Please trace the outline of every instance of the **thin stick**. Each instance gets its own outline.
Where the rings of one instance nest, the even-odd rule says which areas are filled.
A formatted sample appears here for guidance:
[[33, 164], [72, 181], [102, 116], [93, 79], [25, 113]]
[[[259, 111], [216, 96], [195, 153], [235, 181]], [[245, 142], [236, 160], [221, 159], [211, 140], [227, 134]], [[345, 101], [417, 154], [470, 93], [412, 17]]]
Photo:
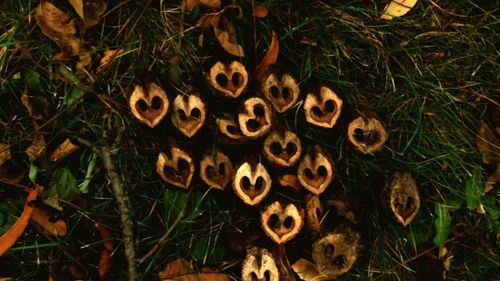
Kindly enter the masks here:
[[122, 180], [116, 171], [112, 156], [112, 152], [117, 145], [121, 138], [123, 131], [119, 131], [115, 140], [111, 146], [106, 141], [102, 140], [96, 144], [84, 139], [77, 137], [76, 138], [80, 143], [88, 147], [93, 151], [101, 158], [103, 166], [106, 170], [107, 176], [111, 184], [111, 188], [116, 200], [121, 222], [122, 232], [122, 236], [124, 247], [124, 253], [125, 259], [128, 265], [128, 281], [134, 281], [139, 280], [139, 277], [137, 269], [136, 255], [134, 245], [133, 222], [130, 213], [130, 201], [127, 194], [125, 193]]
[[138, 263], [141, 264], [143, 263], [149, 258], [156, 253], [165, 242], [168, 238], [179, 222], [181, 221], [185, 214], [189, 201], [190, 198], [193, 191], [193, 188], [191, 188], [188, 193], [186, 197], [186, 200], [183, 207], [180, 211], [173, 223], [170, 226], [165, 233], [158, 241], [143, 257], [138, 260]]

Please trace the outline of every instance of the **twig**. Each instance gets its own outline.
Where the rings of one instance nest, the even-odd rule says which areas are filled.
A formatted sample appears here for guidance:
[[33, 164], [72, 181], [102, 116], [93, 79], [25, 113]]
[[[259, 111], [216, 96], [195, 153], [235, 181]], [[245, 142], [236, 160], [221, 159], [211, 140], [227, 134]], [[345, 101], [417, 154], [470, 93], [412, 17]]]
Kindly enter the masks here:
[[181, 221], [185, 214], [189, 201], [191, 195], [193, 191], [193, 188], [191, 188], [188, 193], [186, 197], [186, 200], [183, 207], [180, 211], [173, 223], [170, 226], [165, 233], [158, 241], [143, 257], [138, 260], [138, 263], [141, 264], [143, 263], [149, 258], [156, 253], [165, 242], [175, 228], [177, 224]]
[[109, 180], [111, 184], [111, 188], [116, 200], [121, 222], [123, 243], [124, 245], [124, 253], [125, 259], [128, 265], [128, 280], [133, 281], [139, 280], [137, 269], [136, 255], [134, 245], [133, 222], [130, 215], [130, 202], [128, 196], [124, 190], [123, 183], [120, 177], [116, 171], [112, 157], [112, 152], [117, 146], [123, 134], [123, 130], [121, 130], [111, 145], [104, 138], [96, 144], [84, 139], [77, 137], [76, 138], [80, 143], [88, 147], [101, 158], [103, 166], [105, 169]]

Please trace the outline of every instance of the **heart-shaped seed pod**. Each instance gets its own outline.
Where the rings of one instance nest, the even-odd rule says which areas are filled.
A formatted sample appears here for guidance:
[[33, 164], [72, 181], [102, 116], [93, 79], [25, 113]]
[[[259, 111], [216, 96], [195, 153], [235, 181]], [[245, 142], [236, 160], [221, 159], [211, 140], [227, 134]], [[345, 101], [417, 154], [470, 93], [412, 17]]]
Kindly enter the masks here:
[[349, 271], [357, 260], [359, 256], [361, 248], [361, 235], [357, 232], [348, 227], [340, 227], [333, 232], [328, 234], [324, 237], [316, 241], [313, 245], [312, 257], [318, 271], [321, 274], [327, 275], [328, 279], [335, 279], [339, 276]]
[[193, 176], [195, 172], [195, 164], [190, 154], [176, 146], [171, 146], [169, 153], [160, 152], [156, 164], [156, 168], [157, 172], [164, 181], [178, 187], [188, 189], [191, 183]]
[[298, 167], [297, 174], [299, 182], [309, 191], [314, 194], [321, 194], [331, 183], [335, 175], [335, 166], [329, 153], [324, 149], [318, 145], [316, 145], [308, 151], [301, 161]]
[[200, 130], [204, 124], [206, 117], [206, 106], [198, 94], [195, 90], [191, 90], [184, 94], [180, 94], [174, 99], [173, 104], [173, 109], [171, 113], [171, 120], [175, 127], [182, 133], [189, 138], [196, 134]]
[[289, 167], [295, 165], [298, 161], [302, 152], [302, 148], [300, 140], [296, 134], [288, 130], [284, 132], [275, 131], [268, 135], [265, 140], [263, 146], [263, 153], [266, 158], [273, 164], [280, 167]]
[[262, 81], [261, 91], [271, 103], [276, 111], [280, 113], [286, 112], [288, 110], [296, 104], [300, 94], [300, 89], [297, 81], [291, 74], [287, 73], [280, 73], [276, 71], [271, 71], [266, 74]]
[[417, 185], [409, 172], [403, 172], [399, 171], [394, 173], [392, 177], [387, 181], [382, 191], [382, 204], [396, 220], [396, 221], [404, 226], [409, 225], [419, 211], [420, 205], [420, 199]]
[[153, 82], [152, 82], [147, 85], [147, 89], [140, 85], [136, 85], [129, 99], [129, 104], [132, 114], [141, 122], [152, 128], [159, 124], [166, 114], [169, 107], [169, 100], [164, 90], [160, 86]]
[[224, 190], [228, 183], [231, 181], [233, 172], [233, 165], [231, 161], [228, 156], [216, 149], [213, 153], [206, 153], [204, 154], [200, 163], [200, 176], [203, 181], [210, 187], [215, 189]]
[[283, 204], [279, 201], [275, 201], [264, 209], [261, 213], [261, 226], [268, 237], [278, 244], [283, 244], [287, 242], [297, 235], [302, 229], [304, 222], [304, 213], [303, 209], [299, 209], [294, 203]]
[[268, 132], [271, 128], [271, 124], [272, 113], [270, 108], [266, 102], [261, 98], [257, 97], [253, 97], [248, 99], [243, 102], [243, 107], [242, 111], [238, 115], [238, 123], [241, 130], [244, 135], [249, 138], [256, 138], [262, 136]]
[[233, 181], [233, 187], [236, 194], [245, 203], [249, 205], [255, 205], [261, 202], [266, 197], [270, 190], [272, 183], [271, 177], [265, 167], [260, 163], [253, 164], [249, 161], [242, 163], [237, 169]]
[[247, 254], [242, 266], [242, 281], [279, 281], [279, 271], [274, 258], [272, 254], [267, 251], [268, 250], [263, 248], [251, 247], [247, 252]]
[[343, 101], [339, 97], [333, 90], [325, 86], [319, 87], [319, 94], [313, 91], [309, 91], [306, 96], [304, 103], [304, 109], [306, 120], [309, 123], [320, 127], [327, 128], [332, 128], [336, 123], [341, 113], [342, 109]]
[[311, 194], [307, 194], [305, 198], [306, 204], [306, 224], [307, 226], [311, 231], [320, 232], [321, 226], [322, 212], [323, 214], [322, 207], [322, 206], [318, 195]]
[[245, 143], [248, 139], [241, 131], [240, 126], [234, 116], [228, 115], [223, 116], [225, 117], [218, 118], [216, 119], [217, 127], [218, 131], [222, 137], [221, 140], [228, 144], [240, 144]]
[[387, 133], [385, 128], [383, 124], [380, 120], [375, 114], [371, 113], [366, 113], [354, 119], [349, 123], [347, 131], [349, 141], [353, 146], [356, 150], [364, 154], [374, 153], [375, 152], [381, 150], [387, 139]]
[[237, 61], [233, 61], [228, 64], [225, 64], [219, 61], [217, 62], [210, 68], [208, 81], [210, 85], [215, 92], [229, 98], [236, 98], [240, 96], [246, 88], [248, 81], [248, 74], [243, 64]]

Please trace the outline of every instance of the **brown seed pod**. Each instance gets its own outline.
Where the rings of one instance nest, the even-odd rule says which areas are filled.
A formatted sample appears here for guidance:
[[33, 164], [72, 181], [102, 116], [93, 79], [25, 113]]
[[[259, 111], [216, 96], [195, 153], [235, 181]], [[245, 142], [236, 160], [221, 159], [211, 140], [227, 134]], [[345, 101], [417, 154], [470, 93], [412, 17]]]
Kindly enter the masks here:
[[350, 270], [359, 257], [362, 246], [361, 243], [361, 236], [359, 233], [348, 227], [340, 227], [328, 234], [314, 243], [312, 254], [313, 261], [319, 273], [327, 275], [329, 279], [334, 279]]
[[219, 132], [222, 137], [221, 139], [224, 143], [231, 144], [240, 144], [245, 143], [248, 139], [242, 132], [237, 121], [232, 115], [226, 115], [216, 119], [217, 127]]
[[300, 140], [294, 132], [288, 130], [284, 132], [275, 131], [268, 135], [265, 140], [263, 144], [263, 153], [266, 158], [273, 164], [280, 167], [289, 167], [295, 165], [298, 161], [302, 152], [302, 148]]
[[156, 168], [157, 172], [164, 181], [178, 187], [188, 189], [191, 183], [193, 176], [195, 172], [195, 164], [190, 154], [175, 145], [171, 145], [169, 153], [160, 152], [156, 164]]
[[396, 220], [396, 221], [404, 226], [409, 225], [418, 212], [420, 207], [420, 199], [417, 185], [409, 172], [396, 171], [393, 175], [386, 183], [386, 184], [382, 191], [382, 204]]
[[314, 194], [309, 194], [305, 196], [306, 206], [306, 222], [307, 226], [311, 231], [320, 232], [321, 226], [322, 212], [323, 214], [321, 202], [319, 196]]
[[215, 189], [224, 190], [228, 183], [231, 181], [234, 167], [230, 159], [225, 154], [218, 150], [216, 150], [212, 153], [206, 153], [204, 154], [200, 163], [200, 176], [203, 181], [210, 187]]
[[270, 190], [272, 183], [271, 177], [265, 167], [260, 163], [253, 163], [250, 161], [245, 161], [236, 170], [232, 185], [237, 196], [245, 203], [249, 205], [255, 205], [261, 202], [266, 197]]
[[268, 132], [271, 128], [272, 116], [272, 112], [270, 108], [266, 102], [261, 98], [257, 97], [253, 97], [246, 100], [242, 103], [243, 108], [238, 115], [238, 123], [241, 130], [244, 135], [249, 138], [256, 138], [262, 136]]
[[314, 194], [321, 194], [331, 183], [335, 175], [335, 166], [329, 153], [324, 149], [318, 145], [316, 145], [311, 149], [309, 150], [300, 162], [297, 172], [299, 182], [309, 191]]
[[343, 102], [337, 94], [330, 88], [322, 85], [319, 89], [319, 93], [312, 91], [308, 92], [304, 101], [304, 109], [306, 120], [309, 123], [320, 127], [327, 128], [332, 128], [336, 123], [341, 113], [342, 109]]
[[279, 201], [275, 201], [264, 209], [261, 213], [261, 226], [268, 237], [278, 244], [284, 244], [296, 236], [301, 230], [304, 223], [304, 210], [300, 208], [300, 210], [294, 203], [283, 204]]
[[287, 111], [297, 103], [300, 93], [300, 89], [297, 80], [289, 73], [279, 73], [281, 72], [270, 70], [262, 80], [261, 91], [271, 103], [274, 108], [277, 112], [282, 113]]
[[171, 120], [175, 127], [182, 133], [189, 138], [196, 134], [200, 130], [204, 124], [206, 117], [206, 106], [196, 90], [191, 89], [185, 94], [180, 94], [174, 99], [173, 104], [173, 109], [171, 113]]
[[267, 249], [254, 247], [247, 250], [247, 254], [242, 266], [242, 281], [279, 281], [279, 271], [274, 258], [272, 254], [267, 251]]
[[140, 85], [136, 85], [129, 99], [129, 104], [132, 114], [141, 122], [152, 128], [159, 124], [165, 116], [169, 107], [169, 100], [164, 90], [157, 84], [151, 81], [147, 86], [147, 89]]
[[210, 68], [208, 80], [210, 85], [215, 92], [229, 98], [236, 98], [240, 96], [246, 88], [248, 81], [248, 74], [244, 65], [237, 61], [233, 61], [228, 64], [223, 64], [225, 63], [218, 61]]
[[369, 154], [381, 150], [387, 139], [387, 132], [384, 125], [376, 115], [372, 113], [366, 113], [359, 116], [351, 121], [348, 126], [347, 133], [349, 142], [351, 143], [356, 150], [364, 154]]

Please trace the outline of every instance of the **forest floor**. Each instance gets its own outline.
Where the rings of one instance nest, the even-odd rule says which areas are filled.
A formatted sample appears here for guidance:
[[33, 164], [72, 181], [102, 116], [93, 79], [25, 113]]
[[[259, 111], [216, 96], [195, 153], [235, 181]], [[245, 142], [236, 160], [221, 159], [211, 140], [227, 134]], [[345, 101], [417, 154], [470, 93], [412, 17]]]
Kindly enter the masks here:
[[[252, 76], [255, 69], [266, 53], [274, 30], [279, 41], [278, 64], [296, 77], [301, 87], [321, 82], [331, 86], [344, 102], [344, 109], [338, 122], [332, 129], [324, 129], [305, 122], [301, 102], [279, 118], [289, 128], [298, 134], [305, 148], [318, 143], [329, 151], [336, 165], [336, 176], [321, 200], [331, 193], [344, 192], [361, 204], [362, 215], [355, 228], [363, 237], [363, 249], [356, 264], [338, 280], [442, 280], [445, 273], [447, 280], [498, 280], [498, 245], [499, 229], [498, 184], [484, 190], [489, 177], [498, 168], [500, 115], [499, 110], [499, 8], [496, 1], [419, 1], [406, 15], [390, 20], [379, 19], [386, 3], [370, 0], [336, 1], [269, 0], [256, 1], [237, 1], [240, 15], [228, 14], [235, 36], [245, 52], [245, 57], [235, 59], [243, 62], [251, 75], [249, 84], [257, 85]], [[89, 279], [98, 280], [100, 258], [107, 250], [112, 257], [108, 280], [126, 280], [128, 273], [118, 204], [112, 187], [115, 182], [101, 159], [103, 148], [108, 147], [115, 170], [128, 198], [134, 239], [131, 244], [139, 261], [136, 268], [143, 280], [155, 280], [165, 265], [180, 257], [193, 261], [196, 269], [207, 266], [239, 280], [245, 252], [234, 248], [233, 233], [255, 234], [260, 237], [243, 236], [243, 240], [273, 247], [259, 228], [258, 208], [245, 207], [229, 185], [224, 191], [209, 189], [196, 176], [188, 192], [163, 181], [157, 173], [155, 165], [158, 154], [172, 137], [186, 145], [198, 160], [203, 151], [220, 145], [212, 133], [188, 139], [177, 132], [167, 116], [156, 128], [149, 128], [131, 115], [128, 100], [137, 82], [153, 77], [167, 91], [171, 105], [176, 94], [190, 84], [196, 86], [210, 101], [211, 91], [206, 82], [208, 67], [216, 61], [231, 58], [220, 45], [209, 27], [203, 32], [195, 25], [202, 15], [219, 11], [201, 5], [188, 12], [175, 1], [108, 1], [106, 11], [86, 31], [80, 21], [73, 33], [59, 39], [59, 46], [43, 33], [36, 18], [37, 0], [22, 1], [8, 0], [0, 3], [0, 145], [0, 235], [8, 230], [21, 215], [27, 191], [36, 184], [44, 187], [35, 205], [46, 211], [45, 225], [31, 221], [8, 251], [0, 257], [0, 280], [47, 280], [52, 273], [54, 280]], [[410, 171], [418, 187], [421, 201], [418, 215], [405, 228], [385, 214], [379, 196], [385, 182], [397, 170]], [[387, 129], [388, 138], [382, 150], [369, 155], [359, 154], [347, 140], [346, 127], [352, 116], [367, 110], [376, 113]], [[311, 244], [319, 236], [305, 231], [285, 245], [291, 264], [300, 258], [310, 259]], [[245, 146], [223, 148], [235, 155], [255, 152], [258, 141]], [[52, 2], [72, 19], [79, 15], [67, 1]], [[289, 201], [289, 195], [273, 185], [272, 197]], [[483, 121], [493, 129], [489, 136], [477, 135]], [[66, 139], [80, 147], [71, 153], [60, 146]], [[158, 250], [142, 259], [164, 234], [167, 238]], [[266, 7], [267, 15], [252, 16], [256, 4]], [[55, 235], [46, 229], [61, 226], [65, 235]], [[273, 182], [277, 185], [280, 169], [272, 169]], [[486, 138], [487, 149], [478, 150], [477, 143]], [[250, 86], [249, 92], [257, 92], [257, 86]], [[324, 229], [331, 230], [336, 225], [325, 225]], [[83, 144], [88, 140], [94, 150]]]

